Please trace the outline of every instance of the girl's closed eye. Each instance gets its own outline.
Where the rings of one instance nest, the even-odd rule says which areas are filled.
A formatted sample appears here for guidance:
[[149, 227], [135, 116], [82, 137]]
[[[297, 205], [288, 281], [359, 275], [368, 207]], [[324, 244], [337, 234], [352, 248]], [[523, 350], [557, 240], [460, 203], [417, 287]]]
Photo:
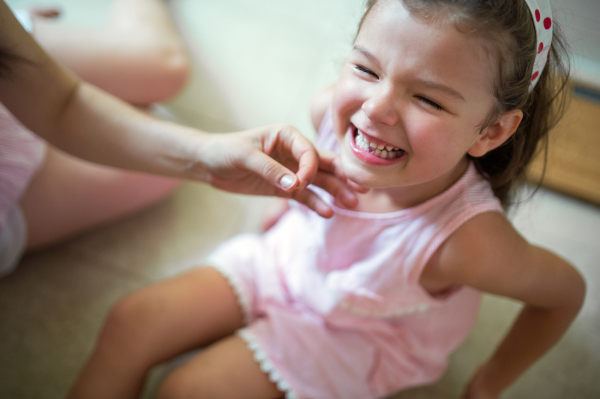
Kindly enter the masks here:
[[432, 107], [438, 110], [444, 110], [444, 108], [435, 102], [425, 97], [419, 96], [416, 97], [416, 98], [423, 103], [427, 104], [427, 105]]
[[379, 79], [379, 76], [369, 69], [361, 65], [355, 65], [355, 69], [361, 73], [364, 74], [369, 75], [374, 78]]

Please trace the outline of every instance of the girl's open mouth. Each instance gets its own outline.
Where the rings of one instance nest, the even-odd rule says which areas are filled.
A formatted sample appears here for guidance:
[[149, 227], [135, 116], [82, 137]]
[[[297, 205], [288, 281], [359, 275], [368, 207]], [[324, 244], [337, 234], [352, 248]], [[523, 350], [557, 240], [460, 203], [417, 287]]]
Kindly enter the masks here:
[[355, 126], [351, 124], [350, 129], [352, 135], [350, 139], [350, 146], [355, 155], [360, 159], [365, 162], [380, 165], [388, 165], [399, 161], [403, 159], [406, 152], [399, 148], [375, 142], [373, 139], [368, 137], [364, 134]]

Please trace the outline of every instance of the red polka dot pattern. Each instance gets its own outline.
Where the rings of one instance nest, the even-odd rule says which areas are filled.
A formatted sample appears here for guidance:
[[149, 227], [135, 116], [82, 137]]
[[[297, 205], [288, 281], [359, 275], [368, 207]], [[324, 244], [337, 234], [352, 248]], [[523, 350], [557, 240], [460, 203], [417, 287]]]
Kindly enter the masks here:
[[552, 39], [552, 27], [553, 23], [552, 18], [552, 11], [550, 3], [550, 0], [524, 0], [530, 10], [535, 27], [536, 33], [536, 39], [537, 43], [536, 48], [536, 55], [533, 67], [533, 73], [531, 77], [530, 91], [533, 89], [545, 67], [545, 66], [550, 54], [550, 47]]

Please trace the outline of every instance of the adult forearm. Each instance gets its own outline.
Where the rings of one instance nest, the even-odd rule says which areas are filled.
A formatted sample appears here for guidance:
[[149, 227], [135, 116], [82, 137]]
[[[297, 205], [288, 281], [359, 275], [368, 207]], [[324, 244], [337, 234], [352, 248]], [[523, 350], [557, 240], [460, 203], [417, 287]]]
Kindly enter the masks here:
[[201, 167], [195, 157], [201, 152], [200, 148], [207, 135], [206, 133], [169, 122], [159, 120], [142, 112], [118, 99], [86, 83], [81, 83], [70, 97], [52, 132], [45, 136], [56, 146], [72, 154], [91, 161], [112, 166], [182, 178], [191, 178], [202, 181]]

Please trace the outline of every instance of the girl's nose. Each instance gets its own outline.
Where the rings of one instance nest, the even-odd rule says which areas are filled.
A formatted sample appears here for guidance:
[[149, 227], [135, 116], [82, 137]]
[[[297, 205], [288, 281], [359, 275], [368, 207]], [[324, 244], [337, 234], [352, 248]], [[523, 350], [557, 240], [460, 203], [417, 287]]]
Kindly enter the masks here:
[[397, 124], [399, 119], [393, 96], [392, 90], [385, 88], [378, 88], [372, 92], [368, 99], [363, 103], [362, 108], [363, 111], [371, 121], [383, 123], [389, 125], [393, 125]]

